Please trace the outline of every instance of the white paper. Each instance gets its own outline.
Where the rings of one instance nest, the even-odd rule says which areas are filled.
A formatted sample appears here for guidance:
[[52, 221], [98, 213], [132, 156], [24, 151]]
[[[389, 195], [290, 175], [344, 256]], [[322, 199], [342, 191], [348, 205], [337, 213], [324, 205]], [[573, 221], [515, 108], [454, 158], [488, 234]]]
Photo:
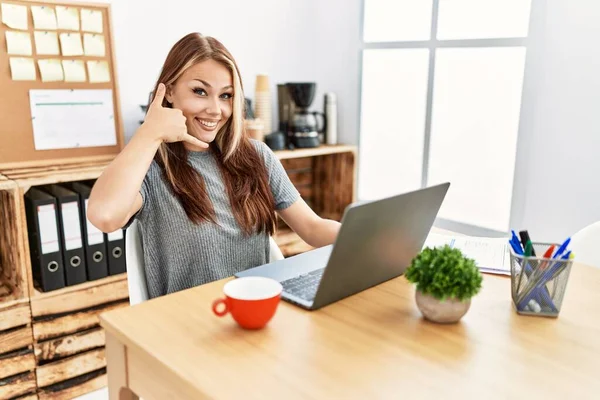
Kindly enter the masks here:
[[117, 144], [112, 89], [87, 89], [83, 90], [63, 89], [56, 90], [30, 90], [30, 103], [35, 145], [36, 150], [107, 146], [113, 146]]
[[2, 3], [1, 6], [2, 22], [11, 28], [15, 29], [26, 30], [28, 29], [27, 8], [28, 7], [14, 4]]
[[34, 24], [34, 29], [43, 29], [45, 30], [50, 29], [57, 30], [57, 25], [56, 15], [54, 9], [54, 8], [46, 6], [31, 6]]
[[56, 8], [57, 20], [59, 29], [66, 30], [79, 31], [79, 16], [78, 9], [74, 7], [57, 6]]
[[105, 45], [104, 36], [102, 35], [88, 33], [84, 33], [84, 51], [86, 56], [94, 56], [105, 57]]
[[42, 82], [50, 82], [63, 81], [64, 79], [62, 65], [60, 59], [42, 59], [38, 60], [38, 64], [41, 76]]
[[108, 234], [108, 240], [110, 241], [114, 241], [118, 240], [123, 239], [123, 230], [121, 229], [119, 229]]
[[430, 233], [426, 239], [425, 243], [422, 248], [430, 247], [431, 248], [442, 247], [446, 245], [452, 246], [454, 237], [449, 235], [445, 235], [433, 233]]
[[38, 218], [41, 247], [42, 255], [59, 251], [58, 232], [57, 222], [55, 208], [53, 204], [38, 206], [37, 208]]
[[62, 216], [63, 230], [66, 250], [70, 250], [80, 248], [82, 247], [82, 243], [79, 208], [78, 202], [74, 201], [73, 202], [63, 203], [61, 208]]
[[99, 10], [81, 9], [81, 21], [82, 31], [101, 33], [103, 32], [103, 23], [102, 12]]
[[6, 31], [5, 33], [7, 46], [7, 53], [13, 55], [32, 55], [32, 47], [31, 40], [29, 32]]
[[437, 247], [447, 245], [453, 248], [459, 249], [465, 256], [474, 260], [481, 271], [500, 274], [510, 275], [510, 259], [508, 246], [508, 238], [496, 238], [463, 236], [455, 236], [430, 233], [423, 247]]
[[41, 31], [34, 31], [34, 36], [36, 51], [37, 55], [60, 55], [58, 40], [57, 32]]
[[62, 60], [63, 68], [66, 82], [86, 82], [86, 75], [84, 62], [81, 60]]
[[22, 57], [10, 57], [9, 64], [10, 64], [11, 74], [12, 80], [17, 81], [36, 81], [36, 73], [34, 61], [32, 58]]
[[62, 52], [62, 56], [78, 56], [83, 55], [83, 48], [81, 39], [81, 35], [78, 33], [60, 33], [60, 40]]
[[110, 74], [108, 65], [107, 61], [97, 61], [87, 61], [87, 66], [88, 70], [89, 80], [92, 83], [101, 83], [110, 82]]
[[[104, 239], [103, 232], [98, 229], [91, 223], [87, 217], [86, 218], [87, 235], [88, 241], [88, 245], [92, 245], [96, 244], [103, 243]], [[88, 199], [85, 199], [85, 213], [87, 216]]]

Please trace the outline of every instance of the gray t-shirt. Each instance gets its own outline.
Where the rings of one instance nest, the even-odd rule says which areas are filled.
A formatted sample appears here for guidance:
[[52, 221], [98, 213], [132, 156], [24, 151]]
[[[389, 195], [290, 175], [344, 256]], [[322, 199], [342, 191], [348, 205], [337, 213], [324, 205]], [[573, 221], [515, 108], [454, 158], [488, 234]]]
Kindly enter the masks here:
[[[160, 167], [153, 161], [142, 184], [140, 192], [143, 200], [143, 205], [136, 215], [142, 239], [148, 294], [152, 298], [228, 277], [240, 271], [267, 263], [269, 259], [269, 238], [267, 234], [245, 235], [234, 217], [224, 183], [213, 152], [189, 152], [189, 162], [204, 178], [207, 191], [215, 211], [217, 224], [206, 222], [197, 225], [191, 222], [177, 199], [164, 180]], [[280, 161], [264, 143], [253, 140], [255, 147], [264, 160], [269, 176], [269, 182], [275, 201], [275, 208], [280, 211], [290, 206], [298, 199], [300, 195], [289, 179]]]

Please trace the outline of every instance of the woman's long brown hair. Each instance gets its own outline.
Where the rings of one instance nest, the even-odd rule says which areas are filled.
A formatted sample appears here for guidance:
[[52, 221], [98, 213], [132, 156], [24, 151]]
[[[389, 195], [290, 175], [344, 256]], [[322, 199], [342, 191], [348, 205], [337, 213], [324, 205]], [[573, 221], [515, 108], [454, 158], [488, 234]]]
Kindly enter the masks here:
[[[264, 232], [272, 236], [275, 228], [274, 200], [268, 180], [268, 172], [262, 159], [244, 131], [243, 120], [244, 94], [238, 67], [228, 50], [216, 39], [196, 33], [190, 33], [178, 41], [169, 52], [153, 92], [156, 93], [159, 83], [163, 83], [168, 87], [176, 82], [186, 69], [198, 63], [211, 59], [221, 63], [231, 72], [234, 89], [232, 115], [216, 135], [214, 142], [210, 144], [210, 151], [214, 152], [221, 171], [235, 218], [242, 229], [247, 235]], [[204, 222], [217, 223], [214, 209], [207, 192], [203, 177], [188, 163], [188, 152], [181, 141], [173, 143], [162, 143], [155, 158], [172, 190], [191, 221], [197, 224]], [[162, 107], [172, 107], [165, 99]]]

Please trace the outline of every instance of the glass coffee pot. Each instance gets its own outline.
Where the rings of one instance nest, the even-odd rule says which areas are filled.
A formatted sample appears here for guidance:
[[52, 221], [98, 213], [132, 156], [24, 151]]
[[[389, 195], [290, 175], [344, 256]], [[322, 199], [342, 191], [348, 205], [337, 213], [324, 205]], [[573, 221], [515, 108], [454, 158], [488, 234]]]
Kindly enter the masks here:
[[287, 83], [288, 90], [296, 106], [294, 116], [293, 114], [290, 130], [290, 139], [294, 147], [303, 148], [318, 147], [321, 143], [321, 136], [324, 132], [326, 127], [326, 121], [324, 113], [316, 111], [309, 111], [308, 109], [313, 101], [316, 90], [316, 83]]

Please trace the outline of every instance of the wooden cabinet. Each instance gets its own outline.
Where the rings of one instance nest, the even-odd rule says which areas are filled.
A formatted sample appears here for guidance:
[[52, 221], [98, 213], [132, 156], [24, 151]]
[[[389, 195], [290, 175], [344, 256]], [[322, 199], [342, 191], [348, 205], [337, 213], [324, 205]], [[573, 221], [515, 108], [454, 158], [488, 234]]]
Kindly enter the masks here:
[[[98, 314], [112, 309], [129, 305], [126, 273], [45, 293], [38, 290], [32, 278], [24, 200], [24, 195], [32, 186], [98, 178], [107, 163], [90, 162], [45, 168], [22, 168], [2, 171], [0, 177], [0, 399], [14, 398], [69, 399], [100, 388], [106, 385], [105, 339], [103, 330], [99, 326]], [[322, 217], [340, 220], [346, 206], [354, 200], [356, 187], [355, 147], [341, 145], [276, 152], [290, 178], [306, 202]], [[286, 257], [311, 249], [281, 221], [275, 239]]]
[[[301, 196], [317, 214], [324, 218], [340, 221], [347, 206], [355, 200], [356, 184], [356, 147], [340, 145], [338, 146], [324, 146], [313, 149], [301, 149], [290, 151], [280, 151], [276, 152], [292, 182], [298, 190]], [[313, 248], [303, 241], [281, 221], [278, 226], [278, 231], [274, 237], [284, 256], [292, 256]]]
[[6, 171], [0, 182], [0, 208], [2, 215], [0, 234], [0, 272], [0, 399], [9, 399], [26, 395], [42, 399], [69, 399], [106, 386], [106, 362], [104, 354], [105, 335], [99, 325], [98, 314], [108, 310], [129, 305], [126, 273], [45, 293], [38, 290], [32, 277], [27, 228], [24, 205], [24, 195], [31, 186], [97, 178], [107, 164], [90, 163], [52, 168], [25, 168]]
[[29, 302], [29, 276], [27, 266], [24, 261], [25, 255], [21, 236], [26, 227], [22, 223], [20, 212], [23, 200], [17, 184], [0, 175], [0, 330], [0, 399], [29, 395], [34, 395], [36, 391], [35, 368], [32, 334], [32, 320]]

